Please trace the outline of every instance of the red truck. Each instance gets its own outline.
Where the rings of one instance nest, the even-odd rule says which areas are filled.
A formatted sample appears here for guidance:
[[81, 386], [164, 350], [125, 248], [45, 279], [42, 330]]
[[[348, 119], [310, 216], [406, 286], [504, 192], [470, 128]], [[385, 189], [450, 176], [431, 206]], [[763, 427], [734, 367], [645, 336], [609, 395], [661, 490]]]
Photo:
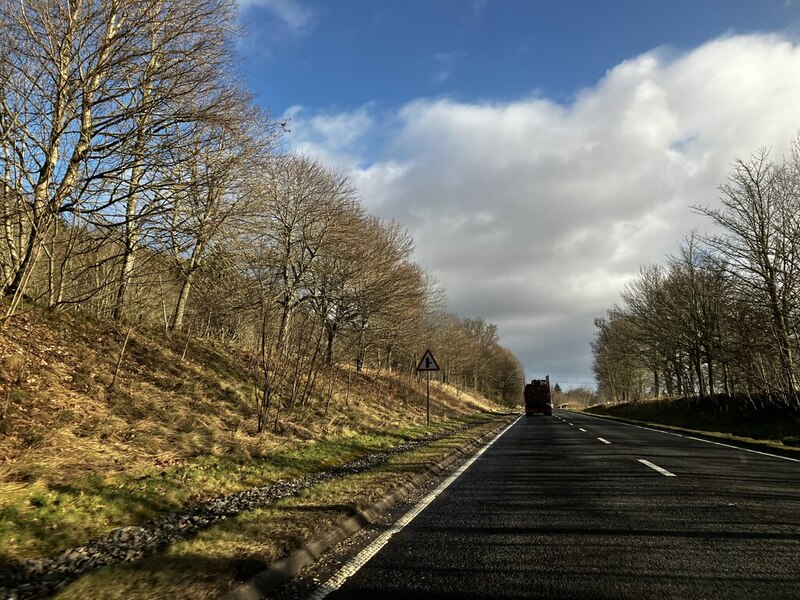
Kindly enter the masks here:
[[543, 380], [539, 379], [532, 380], [531, 383], [525, 385], [524, 390], [525, 412], [525, 416], [540, 415], [552, 416], [552, 408], [549, 375]]

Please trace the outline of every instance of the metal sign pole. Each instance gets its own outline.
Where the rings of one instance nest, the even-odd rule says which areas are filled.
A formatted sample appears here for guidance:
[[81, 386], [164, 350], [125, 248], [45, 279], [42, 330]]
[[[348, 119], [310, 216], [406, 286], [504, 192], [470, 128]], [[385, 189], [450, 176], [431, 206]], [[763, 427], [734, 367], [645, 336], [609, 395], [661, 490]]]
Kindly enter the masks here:
[[427, 378], [426, 383], [426, 426], [430, 426], [430, 371], [426, 371]]
[[440, 367], [429, 350], [426, 350], [422, 358], [417, 366], [417, 372], [422, 371], [426, 371], [426, 425], [430, 426], [430, 371], [439, 371]]

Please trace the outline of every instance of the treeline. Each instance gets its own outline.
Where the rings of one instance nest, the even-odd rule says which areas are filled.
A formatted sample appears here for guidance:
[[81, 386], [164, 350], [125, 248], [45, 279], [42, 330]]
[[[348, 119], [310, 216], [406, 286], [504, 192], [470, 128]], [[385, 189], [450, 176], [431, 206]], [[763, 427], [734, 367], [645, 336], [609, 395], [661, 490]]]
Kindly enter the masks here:
[[788, 158], [773, 160], [765, 149], [746, 160], [736, 160], [725, 184], [720, 187], [721, 202], [718, 208], [698, 207], [694, 209], [711, 219], [713, 234], [702, 236], [691, 233], [665, 265], [642, 266], [638, 277], [624, 288], [621, 305], [612, 307], [605, 318], [595, 319], [594, 369], [602, 399], [612, 402], [633, 401], [649, 396], [712, 397], [719, 395], [747, 397], [753, 404], [798, 409], [798, 332], [800, 317], [800, 137], [792, 145]]
[[411, 257], [414, 242], [401, 226], [369, 215], [347, 177], [312, 158], [277, 151], [285, 126], [258, 109], [237, 77], [232, 47], [237, 5], [233, 0], [119, 0], [114, 2], [31, 0], [0, 0], [0, 22], [7, 44], [0, 58], [0, 191], [3, 317], [8, 320], [28, 302], [62, 311], [75, 308], [124, 323], [215, 338], [251, 351], [259, 430], [264, 429], [271, 405], [303, 406], [318, 389], [317, 376], [340, 363], [412, 372], [425, 347], [434, 348], [449, 383], [476, 388], [490, 397], [513, 405], [521, 391], [524, 373], [516, 357], [498, 345], [496, 328], [480, 319], [460, 319], [447, 312], [442, 291]]

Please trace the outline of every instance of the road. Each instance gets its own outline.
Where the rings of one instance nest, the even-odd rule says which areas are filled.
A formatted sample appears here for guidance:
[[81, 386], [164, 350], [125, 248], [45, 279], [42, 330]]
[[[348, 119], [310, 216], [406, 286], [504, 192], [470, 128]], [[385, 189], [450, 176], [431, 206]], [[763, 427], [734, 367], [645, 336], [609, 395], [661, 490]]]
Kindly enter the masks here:
[[412, 520], [337, 589], [322, 585], [314, 598], [406, 599], [546, 598], [800, 598], [800, 463], [589, 416], [557, 411], [555, 417], [522, 417]]

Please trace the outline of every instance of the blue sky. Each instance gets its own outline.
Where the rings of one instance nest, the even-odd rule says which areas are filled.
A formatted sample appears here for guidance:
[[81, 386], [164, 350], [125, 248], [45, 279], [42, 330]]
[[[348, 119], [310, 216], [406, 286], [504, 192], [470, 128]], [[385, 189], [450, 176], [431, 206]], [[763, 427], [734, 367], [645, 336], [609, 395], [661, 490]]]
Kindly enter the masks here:
[[239, 0], [246, 33], [239, 43], [243, 70], [260, 103], [275, 115], [292, 119], [284, 148], [309, 153], [348, 174], [371, 212], [404, 223], [416, 241], [415, 258], [444, 284], [451, 308], [464, 317], [482, 316], [498, 325], [501, 341], [523, 359], [529, 379], [547, 374], [567, 387], [592, 381], [590, 346], [594, 320], [619, 300], [619, 292], [644, 263], [663, 263], [690, 230], [705, 231], [709, 225], [690, 207], [715, 204], [732, 162], [766, 146], [779, 159], [800, 130], [800, 4], [797, 0], [631, 0], [609, 1], [426, 0], [379, 1]]
[[800, 5], [782, 0], [575, 0], [571, 1], [509, 0], [337, 0], [327, 1], [251, 0], [244, 6], [242, 21], [247, 33], [242, 48], [244, 73], [261, 101], [279, 115], [292, 105], [346, 110], [371, 102], [394, 107], [421, 96], [451, 95], [461, 100], [508, 100], [536, 93], [568, 103], [579, 89], [595, 83], [609, 68], [626, 59], [661, 46], [684, 50], [721, 35], [757, 31], [793, 31], [800, 16]]

